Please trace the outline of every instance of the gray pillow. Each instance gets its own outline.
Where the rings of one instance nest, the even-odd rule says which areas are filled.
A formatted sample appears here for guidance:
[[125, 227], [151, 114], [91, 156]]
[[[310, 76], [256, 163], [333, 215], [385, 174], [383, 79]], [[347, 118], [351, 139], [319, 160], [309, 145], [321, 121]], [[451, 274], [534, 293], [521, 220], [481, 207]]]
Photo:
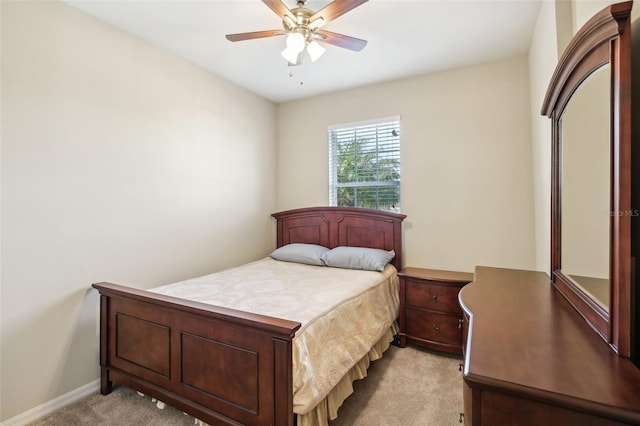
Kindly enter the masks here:
[[320, 266], [325, 266], [320, 257], [329, 250], [327, 247], [311, 244], [293, 243], [291, 244], [285, 245], [273, 251], [270, 256], [276, 260], [299, 263]]
[[394, 258], [395, 254], [394, 250], [388, 251], [378, 249], [355, 247], [351, 247], [339, 246], [323, 254], [321, 259], [326, 266], [342, 268], [367, 270], [374, 271], [383, 271], [386, 265]]

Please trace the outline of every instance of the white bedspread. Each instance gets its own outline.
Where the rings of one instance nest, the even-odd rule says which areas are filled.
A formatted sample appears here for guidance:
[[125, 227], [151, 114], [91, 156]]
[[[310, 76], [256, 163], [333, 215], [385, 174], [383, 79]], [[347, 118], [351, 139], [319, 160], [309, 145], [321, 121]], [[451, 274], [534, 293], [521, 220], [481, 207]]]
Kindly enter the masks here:
[[294, 413], [305, 414], [318, 404], [355, 363], [359, 361], [388, 330], [397, 317], [399, 304], [398, 279], [395, 268], [389, 264], [383, 272], [374, 272], [304, 265], [265, 258], [255, 262], [202, 277], [156, 288], [149, 291], [196, 301], [300, 322], [302, 326], [293, 340]]

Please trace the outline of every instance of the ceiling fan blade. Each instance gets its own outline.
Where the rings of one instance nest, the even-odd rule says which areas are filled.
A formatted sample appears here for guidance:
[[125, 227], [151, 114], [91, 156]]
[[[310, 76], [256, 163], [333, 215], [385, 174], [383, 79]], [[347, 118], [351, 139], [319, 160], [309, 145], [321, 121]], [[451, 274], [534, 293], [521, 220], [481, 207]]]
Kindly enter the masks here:
[[270, 30], [251, 32], [242, 33], [234, 34], [229, 34], [225, 36], [228, 40], [233, 42], [253, 39], [264, 38], [278, 35], [282, 35], [287, 34], [283, 30], [279, 29], [275, 30]]
[[361, 51], [366, 45], [368, 41], [344, 35], [323, 30], [319, 30], [314, 33], [321, 36], [315, 40], [326, 43], [331, 44], [336, 46], [354, 51]]
[[369, 0], [335, 0], [309, 18], [309, 21], [312, 22], [320, 17], [323, 18], [323, 25], [325, 25], [329, 22], [337, 18], [368, 1]]
[[285, 15], [292, 17], [289, 8], [280, 0], [261, 0], [271, 9], [282, 19], [283, 19]]

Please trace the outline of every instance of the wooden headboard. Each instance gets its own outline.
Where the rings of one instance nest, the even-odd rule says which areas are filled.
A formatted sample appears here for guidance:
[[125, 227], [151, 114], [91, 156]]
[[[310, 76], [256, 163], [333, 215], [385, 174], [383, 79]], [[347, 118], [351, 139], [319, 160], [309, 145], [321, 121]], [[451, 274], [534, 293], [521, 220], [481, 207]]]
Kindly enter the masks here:
[[402, 233], [401, 224], [406, 215], [370, 209], [343, 207], [310, 207], [279, 212], [271, 215], [277, 220], [277, 247], [292, 243], [301, 243], [316, 244], [331, 248], [339, 246], [347, 246], [373, 248], [395, 251], [395, 257], [392, 263], [400, 271], [402, 263]]

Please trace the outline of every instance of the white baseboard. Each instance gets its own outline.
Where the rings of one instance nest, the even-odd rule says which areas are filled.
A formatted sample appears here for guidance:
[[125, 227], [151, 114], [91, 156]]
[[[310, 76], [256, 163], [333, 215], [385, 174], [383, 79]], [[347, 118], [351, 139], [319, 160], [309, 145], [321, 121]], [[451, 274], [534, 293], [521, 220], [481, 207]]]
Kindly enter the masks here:
[[100, 387], [100, 380], [98, 379], [47, 402], [0, 423], [0, 426], [22, 426], [35, 421], [84, 397], [99, 391]]

